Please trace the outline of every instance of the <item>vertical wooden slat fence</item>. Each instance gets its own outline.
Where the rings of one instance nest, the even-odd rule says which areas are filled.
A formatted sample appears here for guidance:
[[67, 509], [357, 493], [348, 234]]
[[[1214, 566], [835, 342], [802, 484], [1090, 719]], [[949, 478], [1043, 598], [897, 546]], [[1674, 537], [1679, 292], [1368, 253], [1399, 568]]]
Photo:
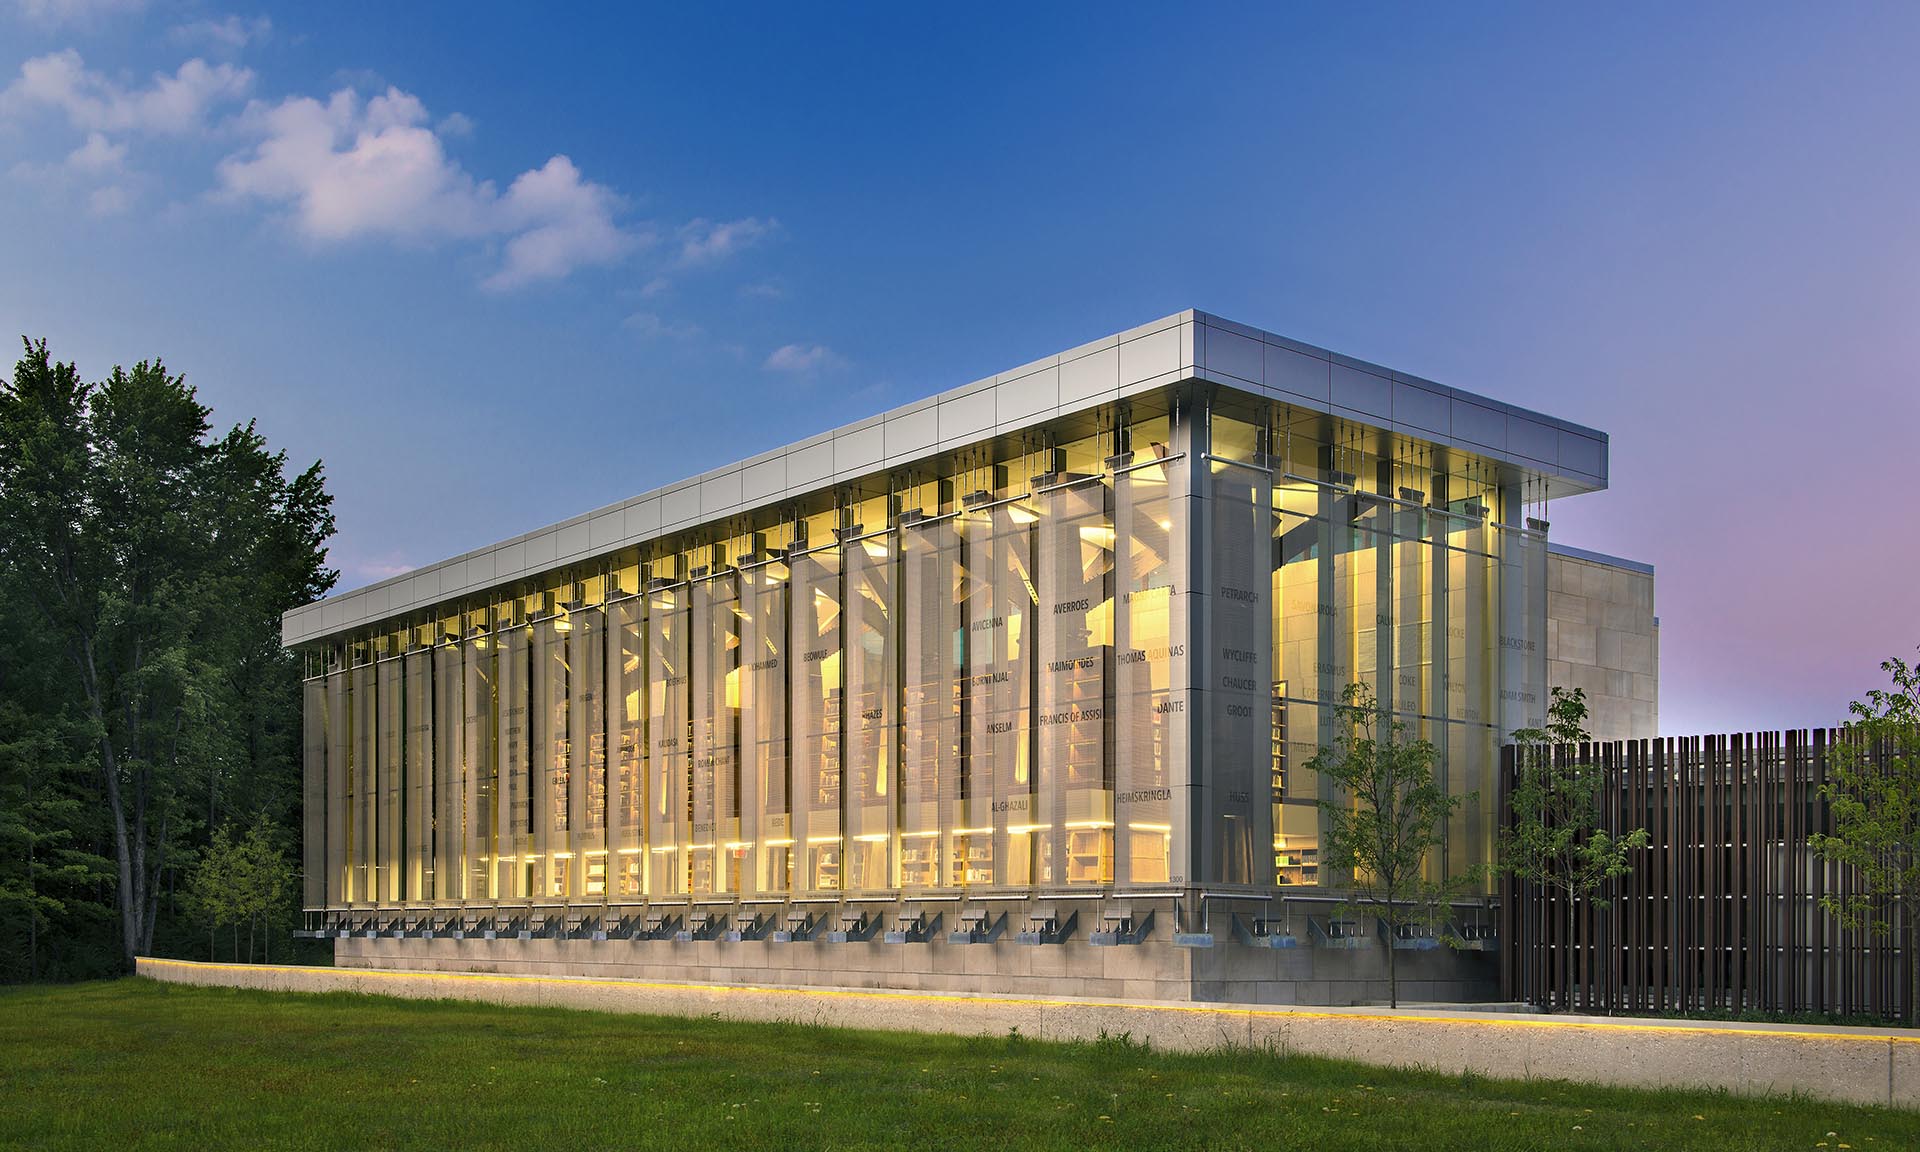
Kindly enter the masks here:
[[[1884, 935], [1842, 927], [1820, 904], [1822, 896], [1857, 892], [1856, 876], [1813, 855], [1808, 838], [1830, 829], [1827, 801], [1820, 795], [1836, 730], [1793, 731], [1600, 743], [1557, 749], [1555, 755], [1585, 757], [1603, 773], [1603, 818], [1608, 831], [1619, 835], [1644, 826], [1651, 838], [1629, 875], [1602, 888], [1599, 900], [1568, 901], [1552, 888], [1506, 878], [1501, 886], [1500, 919], [1502, 996], [1563, 1010], [1694, 1013], [1713, 1012], [1813, 1013], [1903, 1018], [1906, 986], [1898, 932]], [[1503, 750], [1499, 812], [1510, 823], [1517, 750]]]

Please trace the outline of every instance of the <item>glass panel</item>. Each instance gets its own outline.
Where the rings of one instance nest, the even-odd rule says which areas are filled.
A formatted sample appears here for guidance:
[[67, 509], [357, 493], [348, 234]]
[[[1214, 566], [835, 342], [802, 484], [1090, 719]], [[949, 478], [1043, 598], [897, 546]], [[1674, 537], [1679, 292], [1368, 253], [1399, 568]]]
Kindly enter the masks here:
[[1106, 504], [1106, 484], [1089, 481], [1045, 492], [1040, 526], [1038, 636], [1037, 806], [1033, 822], [1039, 831], [1039, 873], [1041, 885], [1103, 885], [1113, 879], [1113, 807], [1107, 752], [1112, 714], [1108, 696], [1112, 658], [1114, 529]]
[[687, 849], [689, 825], [688, 604], [688, 588], [683, 584], [654, 591], [648, 595], [649, 651], [648, 669], [650, 753], [649, 762], [647, 895], [653, 899], [687, 894]]
[[897, 653], [892, 618], [894, 606], [894, 542], [891, 533], [867, 536], [844, 548], [846, 570], [845, 631], [846, 717], [846, 784], [848, 791], [848, 875], [846, 885], [849, 891], [882, 891], [898, 886], [893, 869], [897, 796], [895, 748], [898, 734], [895, 695]]
[[699, 895], [737, 892], [739, 868], [746, 852], [740, 842], [736, 783], [739, 687], [739, 639], [735, 577], [731, 573], [695, 580], [691, 587], [691, 628], [696, 647], [692, 687], [692, 816], [690, 854], [691, 891]]
[[352, 757], [350, 704], [348, 691], [351, 674], [344, 670], [337, 670], [327, 675], [327, 788], [327, 895], [329, 907], [339, 907], [351, 902], [355, 891], [356, 863], [351, 847], [353, 832], [358, 821]]
[[634, 598], [618, 602], [609, 608], [617, 637], [608, 641], [607, 693], [618, 724], [618, 764], [614, 783], [611, 854], [614, 898], [633, 901], [643, 896], [646, 818], [644, 721], [647, 709], [644, 628], [645, 600]]
[[571, 862], [568, 892], [576, 900], [602, 901], [608, 896], [608, 727], [604, 685], [607, 668], [605, 615], [601, 609], [591, 608], [571, 613], [572, 630], [568, 637], [569, 702], [567, 711], [572, 774], [568, 796]]
[[402, 658], [387, 658], [376, 666], [378, 683], [377, 707], [379, 734], [376, 752], [380, 806], [377, 832], [376, 889], [380, 903], [397, 904], [408, 898], [404, 888], [405, 805], [407, 766], [406, 761], [404, 673]]
[[352, 776], [354, 824], [351, 831], [352, 884], [348, 899], [358, 904], [371, 905], [379, 899], [377, 885], [378, 846], [376, 839], [379, 825], [376, 763], [377, 729], [375, 666], [367, 664], [350, 670], [349, 699], [351, 710], [353, 771]]
[[740, 574], [741, 642], [740, 674], [741, 776], [741, 839], [747, 843], [751, 864], [743, 870], [740, 886], [743, 895], [782, 893], [789, 889], [794, 840], [790, 815], [787, 745], [787, 663], [784, 656], [789, 643], [787, 564], [775, 562], [745, 570]]
[[1209, 748], [1202, 802], [1205, 822], [1202, 847], [1203, 879], [1226, 884], [1269, 885], [1273, 860], [1271, 753], [1272, 732], [1271, 615], [1267, 602], [1271, 581], [1270, 479], [1263, 470], [1216, 461], [1211, 464], [1210, 527], [1211, 549], [1207, 603], [1212, 681], [1207, 686]]
[[900, 606], [903, 617], [903, 739], [900, 846], [902, 887], [910, 891], [959, 886], [962, 882], [960, 862], [955, 853], [953, 830], [963, 825], [960, 756], [965, 635], [962, 618], [966, 593], [960, 534], [954, 518], [913, 523], [900, 530], [904, 564]]
[[792, 887], [800, 895], [837, 892], [843, 888], [842, 861], [841, 653], [840, 550], [834, 546], [795, 556], [791, 565], [792, 587], [791, 617], [793, 630], [792, 715], [794, 810], [792, 835], [801, 854]]
[[410, 903], [428, 902], [436, 898], [434, 846], [434, 735], [432, 653], [424, 648], [407, 654], [404, 659], [406, 703], [405, 722], [406, 821], [404, 897]]
[[533, 832], [533, 809], [531, 791], [531, 628], [511, 627], [496, 635], [500, 647], [496, 671], [496, 712], [498, 719], [497, 827], [493, 898], [502, 902], [524, 902], [534, 897]]
[[1142, 453], [1141, 464], [1115, 477], [1115, 744], [1116, 884], [1158, 887], [1186, 879], [1173, 854], [1173, 788], [1185, 779], [1186, 721], [1185, 532], [1176, 532], [1167, 465], [1146, 463], [1155, 457]]
[[570, 833], [570, 795], [572, 783], [572, 747], [568, 712], [570, 670], [567, 659], [567, 640], [573, 626], [570, 615], [540, 623], [532, 628], [532, 744], [535, 768], [532, 802], [532, 838], [526, 862], [529, 894], [537, 900], [564, 899], [572, 893], [571, 872], [575, 860]]
[[327, 786], [327, 681], [323, 676], [302, 682], [302, 791], [303, 809], [302, 870], [302, 905], [307, 910], [324, 909], [327, 904], [327, 835], [330, 811], [330, 799]]
[[462, 692], [464, 807], [466, 881], [461, 898], [474, 903], [498, 899], [500, 871], [494, 859], [499, 849], [500, 813], [499, 802], [497, 700], [498, 653], [495, 640], [482, 633], [463, 645], [464, 684]]
[[466, 781], [463, 761], [465, 756], [461, 650], [457, 645], [449, 644], [434, 649], [435, 805], [434, 850], [436, 869], [435, 901], [446, 904], [463, 899], [466, 879], [464, 822]]
[[1002, 505], [966, 515], [962, 522], [968, 579], [966, 718], [968, 737], [964, 767], [967, 785], [966, 819], [954, 838], [964, 884], [971, 886], [1028, 886], [1032, 884], [1033, 830], [1032, 726], [1034, 609], [1037, 602], [1033, 564], [1035, 512], [1019, 505]]

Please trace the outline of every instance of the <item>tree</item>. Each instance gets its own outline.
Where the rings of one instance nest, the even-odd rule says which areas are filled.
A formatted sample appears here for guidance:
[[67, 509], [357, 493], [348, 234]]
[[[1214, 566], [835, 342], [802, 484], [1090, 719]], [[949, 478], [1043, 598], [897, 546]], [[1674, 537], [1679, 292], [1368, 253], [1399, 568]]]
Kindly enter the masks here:
[[76, 773], [62, 741], [47, 726], [31, 724], [16, 701], [0, 699], [0, 926], [0, 949], [24, 948], [23, 957], [6, 956], [0, 976], [39, 980], [48, 932], [59, 920], [103, 912], [100, 902], [110, 883], [111, 862], [88, 850], [80, 833], [86, 830], [82, 802], [73, 784]]
[[[284, 702], [298, 676], [276, 639], [279, 614], [325, 593], [337, 576], [323, 564], [333, 521], [319, 463], [289, 477], [284, 453], [272, 453], [250, 424], [216, 438], [193, 389], [156, 360], [113, 372], [98, 385], [83, 383], [74, 365], [53, 361], [44, 342], [28, 342], [11, 381], [0, 383], [0, 577], [8, 597], [29, 606], [34, 638], [66, 671], [37, 715], [43, 724], [73, 723], [83, 734], [111, 847], [122, 964], [153, 948], [164, 875], [190, 835], [219, 821], [225, 785], [261, 777], [254, 769], [292, 753]], [[296, 806], [278, 771], [267, 775], [283, 812]]]
[[[1347, 686], [1335, 715], [1335, 745], [1321, 748], [1307, 766], [1337, 790], [1334, 799], [1322, 800], [1322, 868], [1353, 872], [1356, 898], [1392, 929], [1433, 917], [1483, 875], [1478, 866], [1442, 879], [1430, 876], [1429, 856], [1444, 848], [1446, 823], [1467, 797], [1449, 795], [1434, 776], [1435, 748], [1428, 740], [1411, 738], [1406, 724], [1380, 708], [1371, 689], [1356, 682]], [[1389, 1005], [1397, 1007], [1397, 952], [1388, 942]]]
[[1875, 689], [1849, 706], [1852, 718], [1828, 752], [1828, 782], [1820, 789], [1829, 806], [1831, 833], [1812, 835], [1810, 844], [1817, 855], [1851, 870], [1860, 889], [1852, 895], [1822, 897], [1822, 906], [1848, 927], [1884, 936], [1899, 934], [1904, 981], [1903, 1002], [1908, 1023], [1919, 1022], [1920, 961], [1920, 663], [1911, 666], [1895, 656], [1880, 665], [1891, 676], [1892, 689]]
[[1647, 846], [1648, 832], [1643, 827], [1617, 837], [1603, 828], [1604, 769], [1594, 763], [1586, 748], [1588, 707], [1583, 689], [1569, 690], [1553, 687], [1546, 727], [1518, 729], [1511, 738], [1516, 747], [1514, 783], [1509, 798], [1510, 822], [1501, 830], [1499, 868], [1519, 880], [1539, 884], [1557, 892], [1563, 921], [1570, 926], [1582, 901], [1603, 910], [1611, 906], [1601, 889], [1631, 873], [1633, 854]]
[[236, 910], [240, 895], [238, 879], [242, 864], [239, 848], [232, 835], [230, 826], [223, 825], [215, 829], [189, 873], [185, 893], [185, 902], [192, 915], [205, 922], [208, 933], [208, 960], [215, 960], [216, 934], [221, 925], [236, 925], [235, 957], [237, 961], [237, 925], [240, 918]]

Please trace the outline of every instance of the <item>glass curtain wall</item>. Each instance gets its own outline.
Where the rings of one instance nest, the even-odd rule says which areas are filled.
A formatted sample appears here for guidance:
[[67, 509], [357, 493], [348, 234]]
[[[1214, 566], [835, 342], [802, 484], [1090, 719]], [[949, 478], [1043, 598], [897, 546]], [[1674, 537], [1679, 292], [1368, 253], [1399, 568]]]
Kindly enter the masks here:
[[1033, 876], [1035, 818], [1033, 788], [1034, 617], [1038, 598], [1034, 565], [1036, 511], [1019, 503], [1003, 502], [970, 510], [960, 521], [968, 579], [965, 708], [967, 742], [962, 757], [967, 790], [966, 823], [954, 836], [965, 886], [1010, 887], [1031, 885]]
[[787, 729], [789, 620], [788, 565], [775, 559], [742, 568], [739, 577], [740, 601], [739, 718], [741, 770], [741, 837], [745, 861], [738, 884], [743, 895], [776, 895], [788, 891], [795, 843], [790, 815]]
[[1034, 612], [1038, 689], [1034, 825], [1037, 837], [1039, 883], [1044, 886], [1104, 885], [1113, 882], [1113, 790], [1107, 764], [1113, 712], [1110, 702], [1113, 631], [1114, 528], [1108, 505], [1109, 489], [1101, 476], [1057, 478], [1039, 493], [1038, 602]]
[[401, 665], [404, 678], [405, 861], [401, 897], [411, 904], [427, 903], [436, 899], [436, 862], [434, 852], [434, 802], [435, 798], [433, 698], [433, 652], [425, 647], [416, 647], [403, 656]]
[[[467, 775], [464, 767], [463, 680], [462, 652], [457, 644], [448, 640], [432, 649], [433, 675], [434, 821], [432, 836], [435, 865], [434, 901], [442, 906], [457, 903], [465, 897], [466, 867], [464, 854]], [[445, 629], [450, 633], [458, 624], [449, 620]]]
[[794, 849], [799, 853], [792, 887], [796, 895], [830, 894], [843, 890], [844, 827], [842, 817], [842, 618], [840, 580], [841, 551], [838, 543], [793, 555], [791, 567], [791, 716]]
[[462, 773], [465, 780], [463, 803], [465, 881], [461, 898], [468, 903], [491, 903], [501, 898], [500, 871], [496, 861], [501, 831], [499, 803], [501, 748], [496, 717], [498, 709], [499, 641], [489, 630], [489, 614], [483, 610], [468, 614], [468, 640], [464, 647], [462, 697]]
[[501, 625], [495, 635], [499, 647], [495, 673], [497, 731], [496, 822], [493, 899], [501, 903], [526, 903], [536, 896], [533, 855], [532, 742], [532, 691], [533, 627], [520, 622], [518, 604], [507, 604], [495, 609]]
[[680, 583], [657, 587], [648, 594], [648, 729], [649, 733], [646, 897], [652, 899], [679, 897], [688, 893], [688, 847], [690, 843], [690, 727], [688, 703], [690, 653], [688, 584]]
[[735, 573], [725, 571], [697, 578], [691, 583], [690, 625], [694, 648], [692, 690], [691, 824], [689, 854], [691, 890], [696, 895], [737, 894], [743, 854], [738, 803], [737, 766], [739, 691], [739, 600]]
[[568, 637], [568, 724], [571, 773], [568, 796], [571, 859], [567, 894], [577, 901], [603, 902], [609, 894], [609, 878], [607, 833], [609, 817], [608, 760], [609, 738], [607, 701], [604, 689], [608, 663], [606, 617], [602, 609], [588, 606], [570, 613], [572, 629]]
[[943, 476], [904, 475], [886, 497], [837, 492], [825, 511], [779, 510], [780, 523], [645, 560], [637, 552], [315, 652], [303, 690], [306, 902], [335, 908], [422, 902], [475, 905], [1090, 887], [1146, 892], [1196, 884], [1340, 887], [1348, 878], [1321, 875], [1318, 802], [1331, 798], [1304, 765], [1333, 737], [1333, 705], [1354, 681], [1434, 746], [1444, 787], [1479, 800], [1460, 808], [1436, 871], [1483, 864], [1491, 851], [1494, 758], [1502, 730], [1538, 720], [1544, 705], [1545, 534], [1494, 465], [1243, 398], [1240, 410], [1212, 412], [1197, 436], [1180, 415], [1105, 419], [1094, 437], [982, 449]]
[[964, 883], [964, 869], [955, 844], [956, 831], [965, 826], [961, 772], [965, 634], [966, 572], [957, 520], [952, 514], [909, 518], [899, 532], [902, 557], [900, 603], [903, 657], [900, 852], [900, 887], [910, 891], [957, 887]]
[[1154, 441], [1137, 429], [1134, 439], [1147, 445], [1114, 460], [1115, 586], [1114, 691], [1116, 716], [1114, 757], [1115, 883], [1125, 888], [1150, 890], [1185, 881], [1188, 872], [1173, 851], [1176, 787], [1184, 809], [1188, 739], [1186, 533], [1174, 531], [1175, 493], [1186, 493], [1184, 460], [1169, 460], [1167, 431], [1156, 428], [1160, 438]]
[[1220, 884], [1265, 886], [1273, 882], [1273, 812], [1271, 788], [1272, 656], [1270, 598], [1271, 556], [1271, 473], [1262, 466], [1215, 457], [1208, 463], [1208, 586], [1205, 590], [1210, 681], [1203, 686], [1208, 712], [1206, 759], [1200, 767], [1203, 821], [1200, 856], [1203, 873]]
[[647, 826], [645, 718], [647, 714], [646, 646], [644, 640], [646, 600], [629, 593], [606, 608], [610, 633], [606, 640], [606, 682], [604, 687], [610, 722], [616, 727], [608, 741], [615, 747], [616, 763], [610, 767], [610, 816], [608, 861], [611, 869], [610, 898], [622, 902], [636, 902], [644, 896], [646, 830]]
[[[898, 650], [895, 635], [895, 537], [891, 531], [865, 533], [843, 547], [845, 589], [842, 609], [843, 635], [845, 787], [847, 792], [846, 889], [853, 892], [879, 892], [898, 887], [894, 866], [897, 825], [896, 744], [898, 735], [896, 690]], [[874, 512], [874, 518], [884, 518], [884, 500]]]
[[303, 681], [302, 688], [302, 799], [303, 803], [302, 880], [302, 905], [307, 910], [323, 910], [327, 905], [329, 795], [328, 790], [328, 708], [327, 677], [320, 673]]

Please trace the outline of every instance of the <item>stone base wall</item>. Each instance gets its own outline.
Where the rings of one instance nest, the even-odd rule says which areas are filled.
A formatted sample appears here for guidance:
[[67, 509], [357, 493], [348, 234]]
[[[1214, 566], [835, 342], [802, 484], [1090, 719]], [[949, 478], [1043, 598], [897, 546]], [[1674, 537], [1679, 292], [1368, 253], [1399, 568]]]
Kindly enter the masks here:
[[[1073, 934], [1059, 944], [1022, 944], [1015, 939], [1026, 912], [1010, 910], [1007, 930], [991, 943], [952, 943], [953, 913], [945, 914], [940, 931], [924, 943], [887, 943], [878, 931], [870, 941], [828, 942], [823, 931], [813, 941], [625, 939], [483, 938], [356, 936], [335, 941], [335, 958], [339, 967], [793, 987], [825, 987], [936, 992], [1327, 1006], [1386, 1003], [1388, 951], [1378, 940], [1352, 950], [1314, 947], [1302, 917], [1298, 948], [1257, 947], [1234, 938], [1231, 915], [1215, 915], [1212, 947], [1175, 946], [1171, 904], [1155, 910], [1155, 926], [1141, 943], [1095, 947], [1089, 940], [1088, 908]], [[1401, 1002], [1484, 1002], [1497, 998], [1496, 954], [1442, 949], [1397, 952]]]

